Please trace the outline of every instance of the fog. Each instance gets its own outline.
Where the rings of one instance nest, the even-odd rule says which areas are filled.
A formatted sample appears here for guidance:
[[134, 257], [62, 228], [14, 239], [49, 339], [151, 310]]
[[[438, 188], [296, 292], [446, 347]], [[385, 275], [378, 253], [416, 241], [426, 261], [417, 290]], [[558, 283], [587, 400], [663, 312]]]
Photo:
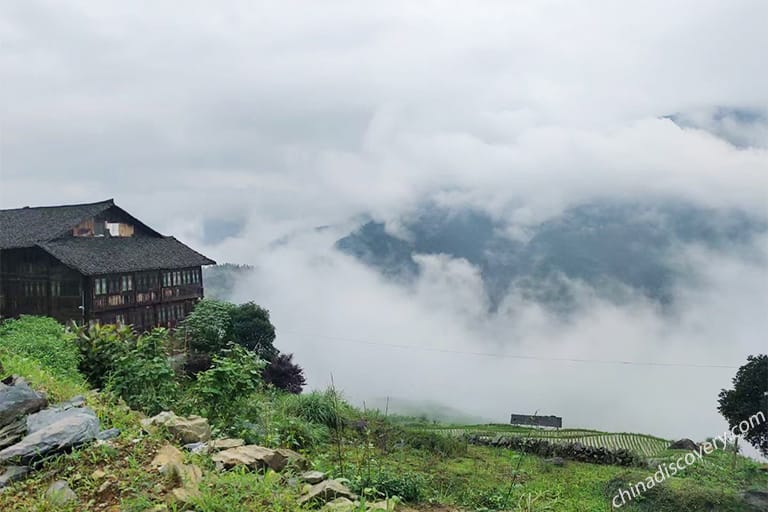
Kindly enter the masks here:
[[[748, 246], [715, 252], [682, 245], [676, 256], [696, 277], [680, 283], [674, 307], [666, 311], [639, 294], [620, 304], [608, 302], [582, 282], [570, 282], [579, 313], [565, 319], [512, 292], [492, 314], [476, 267], [444, 256], [419, 256], [422, 274], [412, 285], [394, 284], [332, 246], [367, 217], [387, 222], [389, 231], [399, 234], [399, 221], [423, 203], [476, 208], [506, 222], [512, 237], [572, 206], [595, 199], [688, 201], [718, 210], [740, 209], [760, 219], [768, 218], [768, 69], [765, 65], [767, 3], [758, 1], [645, 2], [635, 5], [606, 2], [390, 2], [373, 9], [356, 2], [231, 2], [213, 9], [196, 3], [53, 2], [26, 0], [6, 2], [0, 15], [2, 102], [0, 113], [0, 201], [3, 207], [95, 201], [110, 197], [137, 217], [221, 262], [254, 264], [255, 276], [235, 290], [234, 300], [253, 300], [271, 310], [281, 350], [294, 353], [314, 389], [334, 383], [356, 402], [383, 397], [437, 401], [488, 420], [505, 421], [510, 412], [561, 415], [569, 426], [703, 438], [723, 431], [715, 400], [748, 354], [766, 351], [768, 243], [760, 238]], [[211, 237], [206, 227], [224, 225], [228, 232]], [[676, 363], [672, 366], [614, 363]]]

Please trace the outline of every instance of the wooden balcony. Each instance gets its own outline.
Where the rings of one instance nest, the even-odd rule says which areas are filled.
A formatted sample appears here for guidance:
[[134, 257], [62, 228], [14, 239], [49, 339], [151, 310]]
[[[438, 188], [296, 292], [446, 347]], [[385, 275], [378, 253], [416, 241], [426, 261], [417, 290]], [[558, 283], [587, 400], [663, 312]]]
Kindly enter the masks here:
[[130, 291], [126, 292], [95, 296], [93, 302], [93, 311], [103, 311], [113, 309], [118, 309], [133, 305], [135, 302], [134, 292]]
[[202, 297], [203, 289], [200, 284], [190, 284], [186, 285], [182, 285], [162, 288], [160, 302], [170, 302], [177, 301], [181, 299], [189, 299]]

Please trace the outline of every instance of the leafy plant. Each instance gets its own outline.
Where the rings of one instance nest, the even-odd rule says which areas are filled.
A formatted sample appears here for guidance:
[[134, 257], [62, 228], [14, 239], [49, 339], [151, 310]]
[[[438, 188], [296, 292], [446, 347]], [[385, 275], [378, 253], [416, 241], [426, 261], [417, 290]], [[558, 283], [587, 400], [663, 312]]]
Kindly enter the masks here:
[[94, 387], [100, 388], [104, 386], [108, 378], [115, 369], [117, 361], [127, 356], [131, 348], [135, 345], [136, 339], [129, 326], [104, 325], [94, 324], [89, 326], [72, 326], [76, 336], [75, 341], [81, 357], [79, 366], [80, 370]]
[[223, 349], [229, 341], [233, 340], [233, 325], [231, 315], [236, 306], [230, 303], [211, 299], [204, 299], [197, 303], [193, 311], [181, 322], [180, 327], [189, 341], [189, 348], [194, 351], [211, 354], [216, 353]]
[[131, 408], [137, 409], [151, 415], [170, 408], [178, 397], [178, 385], [174, 379], [175, 375], [166, 353], [168, 330], [161, 328], [155, 328], [150, 333], [139, 336], [134, 346], [129, 349], [114, 362], [114, 367], [108, 376], [107, 390], [114, 393], [124, 399]]
[[303, 370], [299, 365], [292, 362], [293, 354], [280, 354], [268, 364], [264, 371], [264, 379], [265, 383], [270, 384], [279, 389], [291, 393], [300, 394], [306, 382], [304, 377]]
[[196, 382], [189, 388], [191, 404], [196, 413], [207, 417], [212, 420], [216, 420], [236, 417], [240, 407], [238, 401], [249, 397], [259, 389], [261, 382], [261, 373], [266, 363], [254, 353], [237, 345], [233, 345], [222, 354], [213, 356], [212, 365], [208, 370], [198, 373]]
[[378, 470], [380, 471], [367, 472], [354, 475], [350, 480], [350, 487], [353, 491], [373, 498], [392, 497], [396, 496], [407, 502], [418, 502], [425, 494], [428, 481], [423, 474], [405, 471]]

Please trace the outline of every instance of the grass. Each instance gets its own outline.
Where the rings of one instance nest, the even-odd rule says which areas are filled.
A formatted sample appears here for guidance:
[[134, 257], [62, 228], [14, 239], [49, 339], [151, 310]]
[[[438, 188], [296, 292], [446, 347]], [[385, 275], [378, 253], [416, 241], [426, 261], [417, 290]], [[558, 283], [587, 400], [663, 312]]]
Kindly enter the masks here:
[[[431, 510], [435, 507], [455, 507], [466, 510], [553, 511], [608, 511], [615, 492], [650, 476], [656, 470], [570, 462], [558, 467], [540, 458], [503, 448], [468, 445], [462, 434], [513, 435], [542, 438], [555, 442], [580, 442], [586, 445], [629, 448], [662, 462], [675, 460], [682, 452], [666, 450], [666, 440], [640, 434], [610, 433], [581, 429], [543, 430], [505, 425], [442, 425], [397, 417], [394, 421], [374, 411], [359, 411], [326, 392], [297, 396], [258, 392], [248, 396], [240, 420], [256, 421], [255, 427], [267, 429], [262, 439], [303, 450], [316, 468], [336, 477], [347, 477], [350, 487], [370, 502], [398, 495], [414, 510]], [[23, 375], [33, 387], [46, 391], [53, 402], [81, 394], [100, 417], [102, 428], [119, 427], [123, 435], [105, 444], [92, 444], [48, 460], [28, 480], [14, 484], [0, 494], [0, 511], [52, 511], [43, 494], [53, 480], [66, 480], [79, 498], [79, 503], [55, 510], [95, 510], [135, 512], [150, 510], [243, 511], [300, 512], [308, 509], [297, 504], [302, 488], [291, 481], [291, 475], [261, 474], [238, 470], [219, 473], [208, 456], [186, 454], [186, 462], [198, 464], [204, 472], [199, 495], [190, 506], [172, 502], [171, 493], [178, 483], [163, 477], [151, 468], [151, 461], [167, 440], [162, 433], [147, 434], [140, 429], [140, 415], [112, 396], [90, 390], [69, 352], [67, 332], [49, 323], [25, 319], [0, 327], [0, 357], [5, 373]], [[684, 512], [715, 510], [722, 512], [747, 512], [738, 495], [745, 489], [768, 488], [768, 476], [754, 461], [718, 450], [625, 507], [627, 511]], [[35, 337], [44, 337], [45, 351], [35, 345]], [[336, 427], [344, 423], [343, 437], [336, 436]]]

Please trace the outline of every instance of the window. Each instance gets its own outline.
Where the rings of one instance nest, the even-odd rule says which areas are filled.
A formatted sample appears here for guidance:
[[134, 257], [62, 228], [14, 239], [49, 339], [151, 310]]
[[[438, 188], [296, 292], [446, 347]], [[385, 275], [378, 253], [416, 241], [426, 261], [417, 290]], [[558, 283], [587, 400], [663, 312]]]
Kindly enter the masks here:
[[94, 295], [102, 295], [107, 294], [107, 278], [95, 278], [94, 281]]
[[121, 279], [121, 290], [122, 292], [131, 291], [133, 290], [133, 280], [132, 276], [128, 275], [124, 275]]
[[61, 283], [58, 281], [51, 281], [50, 286], [51, 297], [52, 296], [60, 296], [61, 294]]

